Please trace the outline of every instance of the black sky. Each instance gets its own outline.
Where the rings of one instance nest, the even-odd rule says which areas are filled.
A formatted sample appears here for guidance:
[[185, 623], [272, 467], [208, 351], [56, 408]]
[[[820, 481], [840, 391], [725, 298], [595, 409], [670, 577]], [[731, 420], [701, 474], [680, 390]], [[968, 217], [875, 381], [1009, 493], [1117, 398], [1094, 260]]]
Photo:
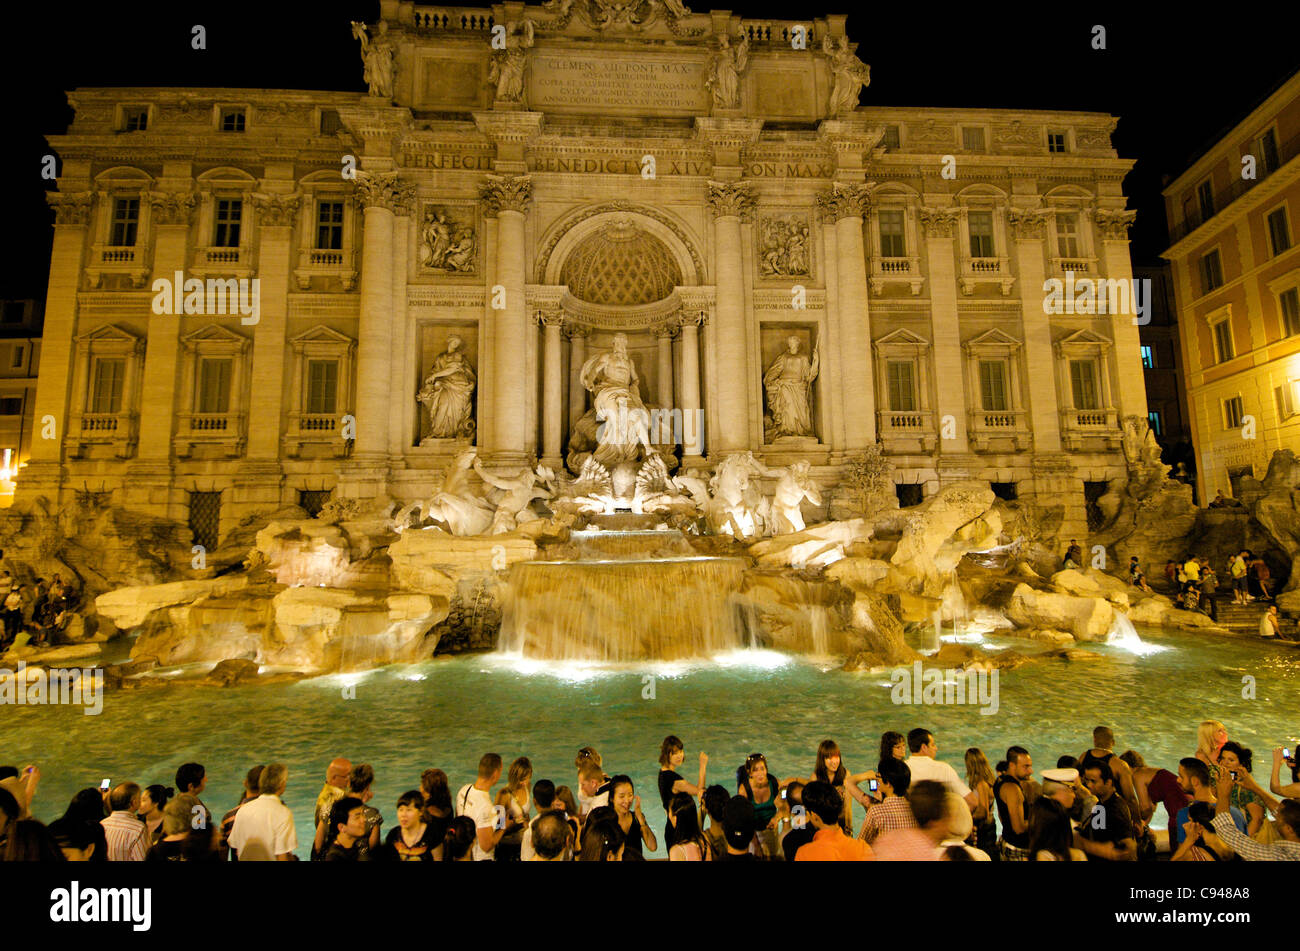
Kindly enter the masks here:
[[[1191, 160], [1300, 67], [1300, 49], [1293, 31], [1253, 6], [1241, 17], [1144, 12], [1135, 5], [1006, 6], [964, 3], [948, 6], [923, 2], [863, 5], [844, 0], [779, 3], [736, 1], [731, 9], [745, 16], [782, 18], [847, 13], [849, 33], [872, 70], [872, 83], [863, 93], [863, 105], [1103, 110], [1121, 118], [1114, 140], [1121, 156], [1139, 160], [1123, 187], [1139, 214], [1132, 236], [1135, 261], [1152, 261], [1167, 244], [1160, 178], [1180, 173]], [[0, 155], [0, 175], [8, 188], [0, 297], [45, 296], [52, 217], [40, 194], [50, 185], [39, 177], [41, 157], [49, 151], [44, 135], [64, 132], [72, 115], [63, 92], [78, 86], [211, 86], [362, 91], [360, 60], [348, 21], [378, 17], [378, 2], [250, 3], [225, 0], [219, 3], [24, 4], [6, 9], [0, 44], [8, 128]], [[207, 50], [194, 51], [189, 40], [195, 23], [207, 30]], [[1092, 50], [1093, 26], [1106, 27], [1107, 50]]]

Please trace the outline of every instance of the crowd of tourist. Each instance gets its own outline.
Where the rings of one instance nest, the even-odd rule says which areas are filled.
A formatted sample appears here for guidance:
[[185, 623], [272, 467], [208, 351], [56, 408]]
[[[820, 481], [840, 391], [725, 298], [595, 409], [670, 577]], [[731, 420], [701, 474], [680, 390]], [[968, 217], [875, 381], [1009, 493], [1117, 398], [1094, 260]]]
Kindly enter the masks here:
[[[752, 754], [722, 783], [708, 783], [708, 755], [698, 753], [698, 774], [683, 776], [686, 749], [679, 737], [667, 736], [661, 744], [656, 789], [668, 821], [659, 831], [647, 821], [634, 781], [625, 773], [609, 774], [597, 750], [585, 746], [576, 755], [572, 785], [535, 777], [530, 760], [520, 756], [507, 767], [495, 752], [480, 758], [475, 779], [453, 793], [446, 772], [431, 767], [394, 805], [395, 824], [385, 832], [383, 813], [372, 804], [375, 770], [340, 757], [329, 763], [315, 806], [310, 858], [321, 861], [640, 861], [661, 848], [670, 861], [855, 860], [1042, 861], [1138, 861], [1166, 854], [1174, 861], [1300, 860], [1300, 772], [1292, 749], [1274, 749], [1268, 790], [1253, 779], [1252, 751], [1231, 740], [1222, 722], [1201, 722], [1194, 753], [1178, 761], [1176, 772], [1147, 764], [1138, 752], [1115, 753], [1113, 731], [1097, 726], [1084, 753], [1061, 756], [1036, 779], [1032, 750], [1014, 744], [994, 766], [979, 747], [965, 750], [963, 775], [938, 757], [938, 740], [927, 729], [882, 734], [877, 768], [852, 772], [832, 739], [819, 744], [810, 774], [778, 778], [761, 753]], [[30, 815], [40, 778], [39, 768], [0, 767], [0, 861], [294, 861], [299, 844], [292, 812], [282, 799], [291, 776], [284, 764], [255, 765], [246, 775], [238, 802], [218, 820], [203, 801], [208, 781], [203, 765], [187, 762], [177, 770], [173, 786], [127, 782], [82, 790], [49, 826]], [[1150, 828], [1157, 804], [1168, 814], [1168, 829]], [[867, 810], [855, 834], [852, 802]]]
[[[1280, 637], [1280, 619], [1272, 587], [1271, 571], [1265, 560], [1244, 548], [1228, 559], [1225, 571], [1231, 585], [1233, 604], [1242, 605], [1255, 601], [1273, 602], [1261, 617], [1259, 624], [1259, 636], [1264, 637]], [[1164, 571], [1167, 588], [1184, 610], [1205, 612], [1213, 621], [1218, 622], [1218, 601], [1221, 585], [1218, 574], [1205, 557], [1193, 556], [1181, 562], [1173, 559], [1167, 560]], [[1153, 593], [1137, 556], [1131, 556], [1129, 566], [1129, 575], [1132, 585], [1148, 593]], [[1083, 558], [1076, 542], [1072, 543], [1062, 561], [1063, 567], [1079, 567], [1076, 558]]]
[[0, 654], [14, 646], [21, 646], [26, 643], [39, 647], [54, 643], [71, 620], [77, 599], [75, 588], [62, 580], [57, 572], [50, 581], [37, 577], [34, 584], [18, 584], [8, 570], [0, 570], [0, 615], [3, 619], [3, 628], [0, 632]]

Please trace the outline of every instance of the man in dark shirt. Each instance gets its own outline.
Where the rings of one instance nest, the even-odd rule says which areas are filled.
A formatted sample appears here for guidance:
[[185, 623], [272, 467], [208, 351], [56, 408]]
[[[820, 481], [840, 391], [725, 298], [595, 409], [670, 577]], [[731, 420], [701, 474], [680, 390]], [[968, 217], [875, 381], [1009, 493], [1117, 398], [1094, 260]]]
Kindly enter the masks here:
[[1137, 847], [1135, 829], [1127, 803], [1116, 792], [1114, 777], [1107, 762], [1094, 760], [1087, 765], [1084, 773], [1086, 786], [1097, 797], [1098, 802], [1091, 816], [1086, 819], [1079, 828], [1075, 843], [1093, 860], [1122, 861], [1137, 861]]
[[725, 852], [721, 852], [714, 857], [716, 861], [754, 861], [755, 857], [749, 850], [755, 831], [755, 824], [753, 802], [747, 798], [738, 795], [731, 798], [724, 814], [723, 825]]
[[338, 801], [331, 810], [330, 820], [337, 833], [335, 840], [326, 852], [324, 861], [369, 861], [369, 856], [361, 846], [366, 835], [365, 804], [359, 798], [348, 796]]
[[786, 861], [793, 862], [798, 849], [803, 845], [813, 840], [815, 830], [808, 820], [802, 801], [803, 783], [794, 780], [785, 790], [788, 805], [791, 812], [791, 829], [782, 839], [781, 848]]

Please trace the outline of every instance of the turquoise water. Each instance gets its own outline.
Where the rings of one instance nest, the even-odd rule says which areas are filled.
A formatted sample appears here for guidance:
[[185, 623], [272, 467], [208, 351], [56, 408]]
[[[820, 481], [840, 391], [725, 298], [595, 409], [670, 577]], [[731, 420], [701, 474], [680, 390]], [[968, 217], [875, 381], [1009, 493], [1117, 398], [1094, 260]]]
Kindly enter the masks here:
[[[430, 766], [445, 770], [454, 790], [472, 780], [481, 753], [531, 757], [537, 777], [577, 787], [573, 760], [579, 747], [593, 744], [602, 754], [607, 772], [631, 774], [658, 839], [665, 821], [656, 788], [659, 741], [674, 732], [688, 747], [683, 775], [694, 781], [700, 749], [710, 754], [709, 778], [734, 790], [734, 770], [749, 752], [762, 751], [779, 777], [810, 774], [819, 740], [835, 738], [850, 770], [875, 768], [881, 732], [924, 726], [936, 733], [940, 756], [963, 773], [964, 748], [979, 745], [994, 763], [1011, 743], [1030, 749], [1036, 775], [1063, 754], [1077, 755], [1090, 745], [1090, 728], [1103, 723], [1115, 729], [1119, 751], [1134, 747], [1152, 764], [1171, 768], [1195, 750], [1197, 723], [1208, 717], [1224, 721], [1232, 737], [1255, 750], [1257, 775], [1263, 782], [1273, 747], [1300, 737], [1300, 650], [1253, 641], [1142, 631], [1143, 640], [1164, 650], [1144, 656], [1106, 645], [1087, 645], [1106, 657], [1092, 662], [1043, 661], [1000, 673], [997, 714], [982, 716], [977, 706], [892, 704], [889, 676], [842, 672], [805, 659], [764, 652], [740, 652], [704, 666], [678, 665], [604, 671], [521, 662], [498, 655], [469, 655], [360, 674], [326, 676], [286, 686], [221, 689], [171, 683], [155, 689], [108, 693], [99, 717], [68, 707], [0, 707], [0, 763], [38, 763], [44, 773], [33, 812], [47, 822], [59, 816], [75, 792], [104, 778], [173, 785], [176, 766], [191, 759], [208, 767], [205, 801], [218, 816], [238, 802], [243, 773], [257, 763], [284, 761], [291, 771], [285, 800], [295, 814], [301, 858], [310, 849], [312, 807], [329, 760], [338, 754], [373, 765], [377, 776], [373, 804], [385, 814], [385, 832], [395, 822], [395, 801]], [[981, 647], [1033, 651], [1032, 642], [991, 638]], [[1243, 675], [1255, 678], [1255, 699], [1243, 698]]]

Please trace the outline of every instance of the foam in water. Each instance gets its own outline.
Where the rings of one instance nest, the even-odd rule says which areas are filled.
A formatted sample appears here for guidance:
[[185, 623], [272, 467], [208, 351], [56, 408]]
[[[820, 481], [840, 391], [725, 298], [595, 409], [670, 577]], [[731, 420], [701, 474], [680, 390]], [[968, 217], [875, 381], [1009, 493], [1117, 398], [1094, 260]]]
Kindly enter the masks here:
[[1119, 611], [1115, 611], [1112, 624], [1106, 639], [1107, 644], [1140, 656], [1144, 656], [1160, 652], [1169, 649], [1163, 646], [1145, 643], [1140, 638], [1134, 626], [1127, 616]]

